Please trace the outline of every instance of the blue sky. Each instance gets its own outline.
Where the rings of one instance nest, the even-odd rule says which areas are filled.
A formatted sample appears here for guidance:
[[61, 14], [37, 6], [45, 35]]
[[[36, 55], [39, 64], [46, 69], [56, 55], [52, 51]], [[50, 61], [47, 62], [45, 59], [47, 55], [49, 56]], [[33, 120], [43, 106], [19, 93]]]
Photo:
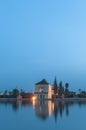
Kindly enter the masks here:
[[70, 89], [78, 90], [80, 88], [85, 90], [86, 82], [85, 78], [86, 76], [86, 0], [1, 0], [0, 3], [0, 89], [3, 90], [8, 89], [12, 89], [17, 86], [18, 88], [22, 88], [25, 90], [33, 91], [35, 83], [39, 81], [43, 78], [45, 78], [52, 84], [56, 75], [58, 84], [61, 79], [64, 85], [65, 82], [69, 82], [70, 86]]

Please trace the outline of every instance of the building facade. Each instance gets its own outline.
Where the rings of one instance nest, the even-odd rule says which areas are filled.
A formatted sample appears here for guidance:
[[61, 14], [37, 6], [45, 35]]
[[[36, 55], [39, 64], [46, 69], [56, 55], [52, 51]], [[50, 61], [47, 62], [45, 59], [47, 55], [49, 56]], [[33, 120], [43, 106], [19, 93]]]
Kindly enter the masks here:
[[51, 85], [44, 79], [39, 82], [35, 84], [35, 93], [36, 99], [51, 99], [52, 97], [53, 92], [52, 89], [52, 85]]

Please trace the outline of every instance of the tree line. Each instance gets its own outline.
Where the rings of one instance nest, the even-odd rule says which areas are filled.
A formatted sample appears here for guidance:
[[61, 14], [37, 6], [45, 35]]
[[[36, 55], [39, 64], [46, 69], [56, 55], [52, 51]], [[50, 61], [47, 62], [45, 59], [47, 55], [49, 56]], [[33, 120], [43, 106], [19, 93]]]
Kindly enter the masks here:
[[53, 86], [53, 90], [54, 92], [53, 97], [58, 98], [59, 97], [63, 97], [61, 96], [66, 97], [73, 97], [75, 93], [74, 92], [70, 92], [69, 89], [69, 83], [67, 81], [65, 84], [65, 88], [63, 85], [61, 80], [59, 84], [57, 84], [56, 76], [54, 82]]

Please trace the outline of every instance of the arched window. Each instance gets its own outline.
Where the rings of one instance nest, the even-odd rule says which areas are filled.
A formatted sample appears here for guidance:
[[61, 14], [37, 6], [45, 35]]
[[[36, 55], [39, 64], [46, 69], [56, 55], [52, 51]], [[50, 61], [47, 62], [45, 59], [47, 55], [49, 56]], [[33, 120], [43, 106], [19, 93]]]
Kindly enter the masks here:
[[40, 87], [39, 92], [43, 93], [41, 92], [44, 92], [44, 90], [45, 89], [41, 88]]

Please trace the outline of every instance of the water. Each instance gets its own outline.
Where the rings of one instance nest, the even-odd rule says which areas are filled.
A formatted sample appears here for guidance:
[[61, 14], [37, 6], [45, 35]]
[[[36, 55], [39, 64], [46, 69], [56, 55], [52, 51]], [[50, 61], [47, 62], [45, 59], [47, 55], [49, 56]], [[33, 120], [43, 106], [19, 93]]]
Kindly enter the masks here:
[[55, 129], [62, 130], [86, 130], [86, 102], [55, 102], [47, 101], [37, 102], [30, 100], [32, 101], [25, 101], [21, 103], [22, 102], [4, 102], [0, 103], [0, 129], [3, 130], [30, 130], [28, 129], [35, 130], [57, 130]]

